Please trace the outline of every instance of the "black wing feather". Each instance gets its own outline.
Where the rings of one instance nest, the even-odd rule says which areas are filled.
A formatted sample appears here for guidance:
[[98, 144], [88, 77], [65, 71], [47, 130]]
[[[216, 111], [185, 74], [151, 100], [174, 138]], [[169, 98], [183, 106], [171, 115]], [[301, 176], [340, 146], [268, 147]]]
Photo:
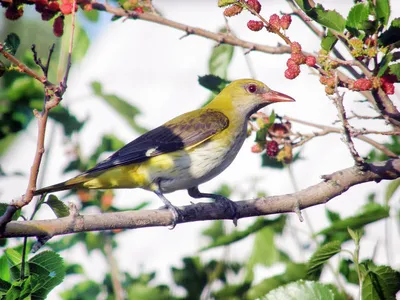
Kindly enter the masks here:
[[211, 110], [204, 110], [204, 112], [190, 118], [190, 112], [179, 117], [142, 135], [129, 143], [113, 154], [105, 160], [101, 162], [91, 169], [86, 172], [87, 173], [102, 171], [117, 166], [143, 162], [147, 160], [151, 157], [180, 150], [203, 141], [226, 128], [229, 123], [228, 118], [223, 114], [219, 112]]

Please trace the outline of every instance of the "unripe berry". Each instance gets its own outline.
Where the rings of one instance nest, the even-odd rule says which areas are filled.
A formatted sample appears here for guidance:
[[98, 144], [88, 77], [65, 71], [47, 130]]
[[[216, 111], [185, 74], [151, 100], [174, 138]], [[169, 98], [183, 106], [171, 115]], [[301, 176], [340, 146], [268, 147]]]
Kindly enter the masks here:
[[230, 17], [240, 14], [243, 9], [243, 7], [235, 4], [228, 7], [224, 10], [224, 14], [226, 17]]
[[[63, 0], [61, 1], [62, 3], [60, 7], [60, 10], [63, 15], [67, 15], [72, 13], [73, 5], [73, 0]], [[78, 5], [75, 5], [75, 12], [77, 11], [78, 7]]]
[[316, 58], [313, 56], [307, 56], [306, 59], [306, 64], [311, 67], [314, 67], [316, 63]]
[[335, 79], [334, 77], [328, 77], [326, 81], [326, 85], [329, 87], [334, 88], [336, 84]]
[[324, 76], [320, 76], [320, 83], [324, 85], [328, 84], [327, 83], [327, 80], [328, 78]]
[[256, 153], [261, 153], [264, 149], [261, 145], [257, 143], [258, 144], [254, 144], [251, 148], [251, 152]]
[[291, 58], [296, 64], [300, 65], [305, 63], [306, 61], [306, 56], [301, 53], [293, 53], [291, 54]]
[[264, 26], [263, 22], [261, 21], [250, 20], [249, 22], [248, 20], [247, 26], [250, 30], [255, 31], [260, 31]]
[[376, 89], [380, 87], [381, 86], [381, 82], [380, 78], [376, 77], [373, 77], [372, 80], [372, 87]]
[[292, 21], [291, 16], [289, 15], [283, 15], [280, 20], [280, 27], [285, 30], [287, 30], [289, 27]]
[[275, 157], [278, 154], [279, 150], [278, 143], [275, 141], [271, 141], [266, 143], [267, 155], [271, 157]]
[[395, 89], [394, 85], [395, 84], [393, 83], [398, 81], [396, 76], [391, 74], [389, 76], [389, 74], [380, 78], [381, 84], [381, 86], [383, 90], [386, 94], [390, 95], [394, 94]]
[[270, 26], [276, 30], [279, 31], [281, 26], [280, 23], [280, 19], [278, 15], [276, 14], [274, 14], [270, 16], [269, 21]]
[[291, 52], [294, 53], [301, 53], [302, 49], [301, 45], [297, 42], [292, 42], [290, 46], [291, 48]]
[[358, 49], [358, 50], [363, 48], [363, 41], [359, 39], [355, 38], [352, 38], [349, 42], [349, 43], [354, 49]]
[[53, 27], [53, 32], [55, 36], [59, 37], [63, 35], [64, 20], [64, 16], [59, 16], [54, 20]]
[[10, 5], [11, 6], [7, 7], [5, 14], [5, 17], [10, 20], [16, 20], [20, 18], [23, 14], [24, 10], [23, 12], [22, 6], [21, 8], [16, 7], [18, 6]]
[[395, 88], [393, 83], [387, 83], [383, 85], [382, 84], [382, 88], [385, 93], [389, 95], [390, 95], [394, 94]]
[[372, 81], [366, 78], [360, 78], [355, 81], [353, 85], [353, 89], [363, 91], [370, 90], [372, 87]]
[[334, 93], [334, 88], [327, 86], [326, 85], [325, 90], [326, 94], [329, 95], [333, 95]]
[[246, 2], [248, 6], [252, 8], [258, 13], [260, 13], [261, 9], [261, 5], [258, 0], [247, 0], [247, 2]]

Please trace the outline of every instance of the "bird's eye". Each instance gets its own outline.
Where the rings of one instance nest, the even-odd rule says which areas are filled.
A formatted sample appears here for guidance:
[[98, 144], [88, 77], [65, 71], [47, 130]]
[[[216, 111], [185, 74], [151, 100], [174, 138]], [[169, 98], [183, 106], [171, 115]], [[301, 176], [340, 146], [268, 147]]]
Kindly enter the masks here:
[[257, 86], [254, 84], [250, 84], [247, 88], [248, 92], [251, 93], [255, 93], [257, 89]]

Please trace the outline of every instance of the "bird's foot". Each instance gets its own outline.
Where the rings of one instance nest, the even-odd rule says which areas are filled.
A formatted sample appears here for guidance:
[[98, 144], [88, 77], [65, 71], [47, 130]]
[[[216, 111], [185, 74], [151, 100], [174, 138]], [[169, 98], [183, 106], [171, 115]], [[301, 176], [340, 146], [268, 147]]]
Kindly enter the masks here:
[[167, 228], [171, 230], [174, 229], [179, 219], [182, 218], [182, 215], [179, 209], [171, 204], [170, 205], [166, 205], [163, 207], [167, 209], [172, 213], [173, 219], [172, 217], [172, 222], [169, 228]]
[[232, 213], [232, 219], [235, 226], [237, 226], [238, 217], [237, 210], [237, 204], [233, 201], [221, 195], [216, 195], [216, 197], [214, 198], [217, 203], [219, 203], [225, 207], [223, 208], [229, 209]]

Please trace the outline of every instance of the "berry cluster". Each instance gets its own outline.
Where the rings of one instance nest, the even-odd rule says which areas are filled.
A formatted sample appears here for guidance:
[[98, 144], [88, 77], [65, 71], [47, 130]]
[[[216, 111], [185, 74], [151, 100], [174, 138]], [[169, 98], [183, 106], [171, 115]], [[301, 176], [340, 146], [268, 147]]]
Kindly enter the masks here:
[[361, 78], [354, 81], [349, 81], [348, 86], [349, 89], [357, 91], [366, 91], [375, 88], [375, 89], [381, 87], [385, 93], [389, 95], [394, 94], [395, 88], [394, 83], [398, 81], [396, 76], [394, 75], [388, 74], [386, 75], [385, 75], [380, 78], [376, 77], [372, 77], [371, 79], [365, 78]]
[[272, 14], [269, 19], [269, 23], [270, 27], [269, 26], [269, 31], [279, 31], [280, 29], [287, 30], [289, 27], [292, 21], [291, 16], [289, 15], [284, 15], [280, 18], [277, 14]]
[[358, 60], [362, 60], [365, 56], [371, 58], [376, 56], [378, 52], [377, 48], [376, 47], [376, 40], [370, 37], [369, 37], [364, 40], [364, 41], [360, 39], [356, 38], [354, 38], [350, 39], [349, 44], [352, 48], [351, 52], [352, 56], [358, 59]]
[[336, 83], [335, 78], [332, 76], [321, 76], [320, 79], [320, 83], [324, 85], [325, 85], [325, 91], [327, 95], [332, 95], [334, 92], [335, 87]]
[[302, 53], [302, 49], [300, 44], [297, 42], [292, 42], [291, 45], [291, 57], [288, 59], [287, 64], [288, 69], [286, 69], [284, 74], [287, 79], [293, 79], [297, 77], [300, 73], [300, 65], [305, 64], [306, 64], [311, 67], [314, 67], [316, 63], [316, 58], [313, 56], [306, 56]]
[[[259, 112], [253, 115], [257, 124], [262, 128], [257, 134], [258, 135], [262, 132], [262, 136], [258, 136], [256, 143], [250, 148], [253, 153], [261, 153], [265, 150], [267, 155], [272, 158], [275, 158], [280, 161], [284, 160], [285, 162], [290, 161], [289, 157], [291, 157], [291, 149], [289, 152], [286, 146], [290, 144], [289, 133], [290, 135], [291, 124], [290, 122], [280, 123], [276, 123], [270, 124], [269, 117], [263, 113]], [[264, 126], [266, 125], [269, 126], [266, 132]]]
[[[24, 11], [24, 5], [35, 5], [35, 10], [41, 14], [41, 19], [44, 21], [48, 21], [54, 19], [53, 26], [53, 31], [55, 36], [59, 37], [63, 35], [64, 27], [64, 16], [72, 13], [73, 5], [73, 0], [21, 0], [0, 0], [1, 6], [6, 7], [5, 15], [7, 19], [12, 20], [17, 20], [23, 15]], [[90, 11], [92, 8], [90, 0], [76, 0], [75, 11], [77, 11], [79, 5], [83, 10]]]

